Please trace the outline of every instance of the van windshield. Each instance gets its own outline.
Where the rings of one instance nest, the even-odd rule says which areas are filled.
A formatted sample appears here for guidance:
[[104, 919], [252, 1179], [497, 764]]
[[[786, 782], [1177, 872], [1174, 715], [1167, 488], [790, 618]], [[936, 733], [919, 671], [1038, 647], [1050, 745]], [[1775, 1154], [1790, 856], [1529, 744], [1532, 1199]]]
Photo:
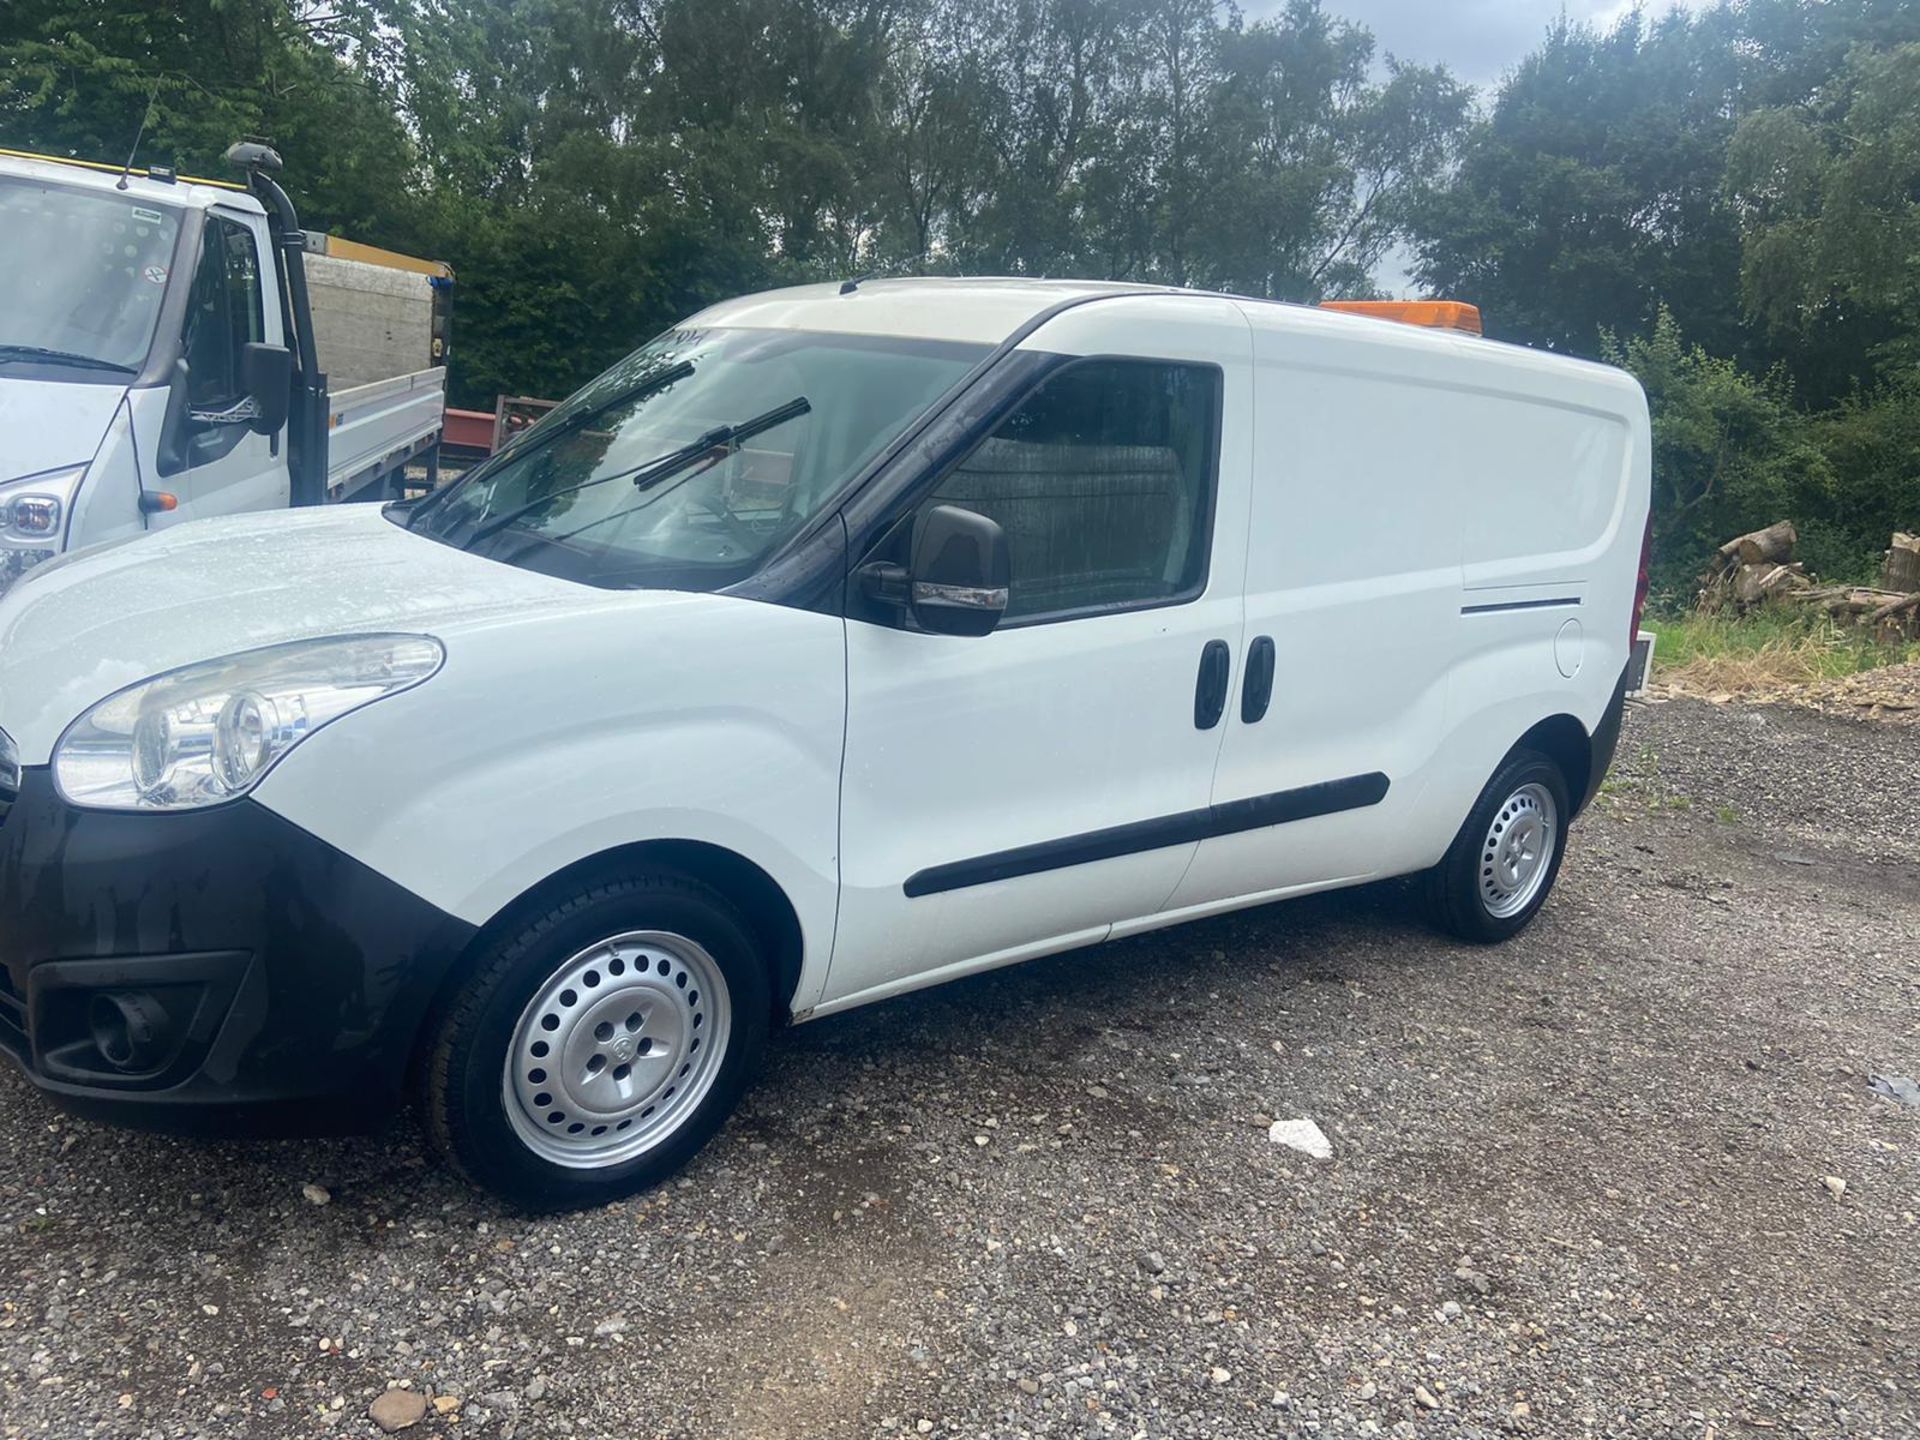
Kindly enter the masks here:
[[7, 276], [7, 301], [0, 305], [0, 376], [29, 373], [35, 379], [123, 382], [142, 367], [150, 348], [178, 234], [177, 211], [143, 205], [136, 198], [10, 177], [0, 181], [0, 275]]
[[721, 328], [673, 330], [626, 358], [550, 413], [492, 460], [399, 520], [422, 534], [503, 562], [606, 588], [719, 589], [751, 574], [763, 558], [837, 496], [843, 485], [986, 353], [986, 346], [835, 333]]

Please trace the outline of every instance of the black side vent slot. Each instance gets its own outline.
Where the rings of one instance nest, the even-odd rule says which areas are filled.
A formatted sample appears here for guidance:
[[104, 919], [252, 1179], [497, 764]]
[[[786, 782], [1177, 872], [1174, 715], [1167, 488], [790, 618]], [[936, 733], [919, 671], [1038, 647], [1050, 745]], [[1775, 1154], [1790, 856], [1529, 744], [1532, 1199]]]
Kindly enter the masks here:
[[6, 818], [18, 796], [21, 779], [21, 771], [16, 743], [4, 731], [0, 729], [0, 825], [4, 824]]

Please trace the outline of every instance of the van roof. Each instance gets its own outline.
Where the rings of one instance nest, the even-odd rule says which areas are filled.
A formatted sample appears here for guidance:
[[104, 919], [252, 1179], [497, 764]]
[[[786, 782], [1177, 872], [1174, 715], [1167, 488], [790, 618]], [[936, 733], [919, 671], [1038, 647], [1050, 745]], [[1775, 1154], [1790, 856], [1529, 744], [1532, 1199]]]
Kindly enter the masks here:
[[1013, 277], [903, 277], [797, 286], [742, 296], [712, 305], [688, 323], [903, 336], [995, 345], [1059, 304], [1108, 296], [1152, 295], [1223, 299], [1307, 315], [1317, 311], [1368, 325], [1390, 320], [1461, 334], [1472, 333], [1460, 319], [1469, 313], [1477, 326], [1478, 312], [1456, 302], [1334, 303], [1317, 307], [1223, 293], [1127, 282]]
[[[903, 277], [799, 286], [742, 296], [715, 304], [687, 321], [688, 325], [801, 330], [928, 339], [997, 346], [1061, 303], [1105, 297], [1150, 295], [1230, 300], [1242, 305], [1255, 326], [1287, 328], [1437, 354], [1503, 356], [1537, 371], [1579, 370], [1598, 375], [1615, 372], [1593, 362], [1482, 338], [1454, 325], [1412, 324], [1376, 305], [1353, 311], [1172, 287], [1121, 282], [1009, 277]], [[1471, 308], [1441, 302], [1453, 313]]]
[[[178, 208], [203, 208], [216, 204], [253, 213], [265, 213], [261, 204], [245, 186], [233, 182], [186, 176], [159, 179], [145, 169], [126, 171], [127, 185], [122, 194], [147, 203]], [[120, 191], [121, 166], [0, 148], [0, 175], [15, 175], [96, 190]], [[454, 271], [445, 262], [414, 257], [338, 237], [308, 231], [306, 248], [312, 252], [452, 280]]]
[[[120, 193], [150, 204], [180, 208], [204, 208], [214, 203], [259, 213], [260, 203], [241, 185], [226, 181], [187, 176], [157, 177], [151, 169], [137, 167], [125, 172], [126, 186]], [[0, 148], [0, 175], [9, 174], [92, 190], [120, 190], [122, 166]]]
[[1136, 294], [1162, 289], [1116, 282], [1007, 278], [907, 277], [805, 285], [747, 295], [721, 302], [700, 313], [688, 324], [806, 330], [919, 338], [983, 344], [1000, 344], [1030, 321], [1059, 304], [1100, 295]]

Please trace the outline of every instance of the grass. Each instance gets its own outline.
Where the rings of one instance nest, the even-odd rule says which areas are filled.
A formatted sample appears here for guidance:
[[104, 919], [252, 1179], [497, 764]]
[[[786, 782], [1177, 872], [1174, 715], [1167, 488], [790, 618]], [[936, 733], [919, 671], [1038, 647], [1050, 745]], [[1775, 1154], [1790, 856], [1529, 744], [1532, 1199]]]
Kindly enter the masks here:
[[1658, 752], [1650, 745], [1644, 744], [1630, 757], [1623, 755], [1599, 787], [1598, 802], [1615, 814], [1626, 815], [1638, 810], [1658, 812], [1662, 810], [1685, 811], [1692, 809], [1692, 798], [1670, 790], [1661, 774]]
[[1920, 660], [1920, 643], [1878, 641], [1862, 628], [1835, 625], [1829, 618], [1781, 609], [1736, 618], [1714, 615], [1648, 617], [1644, 626], [1658, 635], [1654, 665], [1654, 680], [1705, 692], [1733, 692], [1841, 678], [1891, 664]]

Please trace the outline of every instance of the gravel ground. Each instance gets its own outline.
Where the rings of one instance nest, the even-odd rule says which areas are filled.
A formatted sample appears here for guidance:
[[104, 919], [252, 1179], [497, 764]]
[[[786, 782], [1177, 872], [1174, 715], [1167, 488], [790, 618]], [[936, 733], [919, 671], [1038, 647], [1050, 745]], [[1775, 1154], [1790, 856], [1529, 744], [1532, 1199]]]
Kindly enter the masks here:
[[[1559, 892], [1527, 936], [1500, 950], [1457, 947], [1420, 928], [1401, 885], [1315, 898], [998, 973], [786, 1033], [739, 1116], [682, 1180], [636, 1201], [568, 1218], [527, 1220], [468, 1192], [426, 1163], [409, 1125], [373, 1140], [229, 1147], [142, 1137], [59, 1118], [10, 1073], [0, 1080], [0, 1433], [8, 1437], [377, 1435], [368, 1407], [392, 1384], [438, 1398], [409, 1436], [1476, 1436], [1920, 1435], [1920, 1113], [1869, 1092], [1870, 1072], [1920, 1076], [1920, 844], [1912, 809], [1920, 731], [1793, 710], [1675, 701], [1634, 711], [1608, 791], [1577, 832]], [[1334, 1158], [1320, 1162], [1269, 1142], [1269, 1121], [1300, 1116], [1326, 1129]]]

